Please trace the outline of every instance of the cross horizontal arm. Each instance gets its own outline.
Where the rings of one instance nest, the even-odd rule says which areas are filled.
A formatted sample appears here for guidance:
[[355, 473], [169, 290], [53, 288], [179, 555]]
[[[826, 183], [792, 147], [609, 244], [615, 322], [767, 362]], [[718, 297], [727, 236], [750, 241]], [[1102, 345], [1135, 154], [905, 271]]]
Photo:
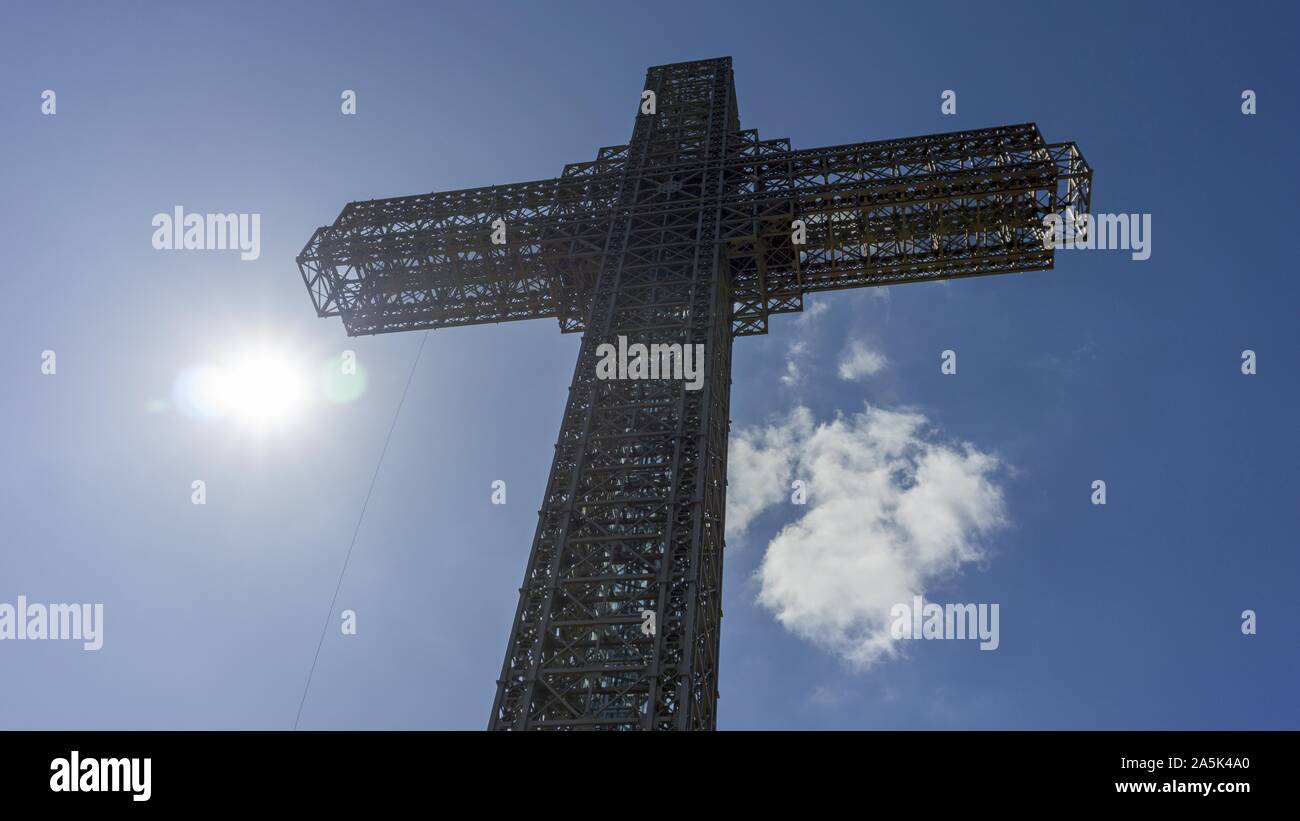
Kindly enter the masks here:
[[596, 162], [569, 165], [562, 177], [507, 185], [349, 203], [333, 224], [318, 229], [296, 260], [319, 316], [341, 316], [349, 335], [357, 335], [559, 316], [566, 330], [576, 330], [585, 312], [585, 293], [604, 247], [608, 212], [618, 181], [618, 148], [604, 150]]
[[[1090, 207], [1091, 171], [1074, 143], [1047, 144], [1034, 124], [1028, 124], [792, 152], [784, 140], [758, 141], [732, 164], [736, 193], [727, 204], [727, 237], [736, 291], [736, 334], [764, 333], [768, 314], [801, 310], [801, 295], [819, 291], [1052, 268], [1054, 251], [1043, 246], [1043, 220], [1048, 214], [1086, 213]], [[790, 226], [796, 218], [806, 226], [806, 244], [794, 245]]]

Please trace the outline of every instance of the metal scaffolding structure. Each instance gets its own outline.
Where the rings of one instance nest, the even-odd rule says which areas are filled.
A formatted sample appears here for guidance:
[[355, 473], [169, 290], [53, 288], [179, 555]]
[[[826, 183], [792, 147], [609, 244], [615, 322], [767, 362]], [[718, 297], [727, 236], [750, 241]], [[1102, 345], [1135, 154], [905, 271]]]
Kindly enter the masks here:
[[[740, 128], [730, 57], [649, 68], [643, 90], [653, 92], [654, 112], [637, 114], [630, 143], [601, 149], [594, 161], [566, 166], [557, 179], [348, 204], [333, 224], [317, 230], [296, 261], [319, 316], [340, 316], [350, 336], [555, 316], [562, 332], [584, 333], [492, 712], [492, 729], [708, 729], [715, 728], [732, 339], [767, 332], [770, 315], [802, 311], [805, 293], [1052, 268], [1054, 251], [1043, 242], [1045, 216], [1088, 213], [1092, 173], [1074, 143], [1046, 143], [1034, 123], [806, 150]], [[597, 348], [622, 336], [630, 343], [703, 344], [704, 383], [690, 391], [681, 380], [614, 380], [597, 378]], [[507, 226], [505, 243], [492, 243], [493, 224]], [[796, 219], [807, 234], [803, 245], [792, 239]], [[643, 629], [649, 611], [656, 629]]]

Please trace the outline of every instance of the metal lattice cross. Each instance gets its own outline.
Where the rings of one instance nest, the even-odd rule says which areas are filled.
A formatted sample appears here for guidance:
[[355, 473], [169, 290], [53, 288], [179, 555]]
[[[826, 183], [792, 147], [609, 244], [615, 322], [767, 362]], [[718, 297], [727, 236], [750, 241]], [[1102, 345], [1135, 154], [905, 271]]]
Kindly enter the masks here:
[[[333, 225], [318, 229], [296, 261], [320, 316], [340, 316], [350, 336], [556, 316], [562, 331], [584, 333], [489, 725], [495, 729], [709, 729], [715, 727], [732, 338], [767, 333], [770, 315], [801, 311], [805, 293], [1052, 268], [1054, 251], [1042, 238], [1045, 217], [1088, 213], [1092, 174], [1074, 143], [1047, 144], [1034, 123], [807, 150], [792, 150], [787, 139], [765, 140], [739, 125], [730, 57], [649, 68], [629, 144], [601, 149], [594, 161], [566, 166], [561, 177], [533, 182], [347, 204]], [[599, 347], [622, 336], [626, 343], [703, 345], [703, 383], [693, 390], [680, 379], [601, 379], [597, 373]]]

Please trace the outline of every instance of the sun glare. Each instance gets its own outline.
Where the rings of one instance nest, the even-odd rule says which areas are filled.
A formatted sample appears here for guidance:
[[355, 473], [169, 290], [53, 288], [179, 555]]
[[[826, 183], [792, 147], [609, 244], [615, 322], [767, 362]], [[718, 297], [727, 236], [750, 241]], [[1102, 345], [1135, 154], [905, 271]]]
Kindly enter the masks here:
[[177, 386], [178, 400], [184, 409], [196, 416], [207, 418], [225, 418], [240, 425], [257, 430], [265, 430], [281, 426], [297, 418], [310, 396], [303, 366], [285, 355], [271, 351], [261, 350], [246, 353], [221, 364], [205, 365], [192, 369], [183, 375]]
[[284, 358], [274, 354], [259, 352], [241, 358], [218, 370], [217, 395], [225, 413], [238, 420], [256, 427], [275, 426], [293, 418], [304, 403], [306, 393], [300, 368]]

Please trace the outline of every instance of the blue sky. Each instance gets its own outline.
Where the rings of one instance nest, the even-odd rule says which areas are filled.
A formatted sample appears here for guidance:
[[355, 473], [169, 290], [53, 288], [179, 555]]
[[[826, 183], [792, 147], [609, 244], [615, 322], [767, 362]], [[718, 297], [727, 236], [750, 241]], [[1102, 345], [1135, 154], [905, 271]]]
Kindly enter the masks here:
[[[1095, 170], [1094, 210], [1152, 214], [1152, 258], [1138, 263], [1121, 251], [1061, 251], [1055, 271], [815, 297], [817, 317], [775, 319], [770, 335], [736, 342], [732, 415], [736, 434], [787, 423], [801, 406], [820, 424], [874, 409], [923, 415], [927, 446], [989, 455], [1004, 521], [971, 541], [978, 555], [926, 586], [931, 601], [1000, 603], [1001, 647], [983, 653], [971, 642], [918, 642], [864, 670], [781, 624], [761, 602], [763, 555], [804, 509], [773, 504], [729, 543], [726, 565], [720, 728], [1297, 728], [1300, 677], [1294, 499], [1298, 481], [1295, 251], [1297, 11], [1286, 3], [1160, 10], [1121, 3], [1012, 5], [992, 15], [965, 4], [576, 3], [518, 6], [477, 2], [425, 4], [36, 5], [9, 8], [0, 38], [0, 217], [6, 242], [0, 321], [0, 601], [104, 602], [105, 647], [92, 653], [66, 642], [0, 642], [0, 726], [11, 728], [283, 728], [292, 726], [335, 582], [420, 335], [347, 339], [338, 320], [317, 320], [292, 261], [313, 231], [353, 200], [543, 178], [628, 138], [646, 66], [731, 54], [743, 126], [805, 147], [1034, 121], [1050, 140], [1076, 140]], [[481, 728], [486, 722], [579, 339], [544, 321], [433, 332], [428, 338], [357, 540], [337, 606], [357, 611], [358, 636], [328, 631], [302, 719], [304, 728]], [[289, 352], [312, 369], [351, 348], [368, 375], [365, 394], [350, 403], [315, 402], [274, 438], [183, 414], [171, 399], [178, 374], [256, 343]], [[189, 210], [261, 213], [261, 256], [153, 250], [151, 217], [180, 203]], [[854, 339], [888, 363], [864, 379], [840, 379], [838, 357]], [[341, 90], [357, 90], [358, 116], [339, 114]], [[943, 349], [958, 351], [958, 374], [939, 374]], [[40, 115], [41, 90], [57, 91], [57, 115]], [[508, 504], [489, 504], [492, 480], [507, 481]], [[1242, 610], [1258, 612], [1258, 635], [1241, 635]], [[1089, 504], [1093, 479], [1107, 481], [1107, 505]], [[1258, 93], [1258, 115], [1240, 113], [1242, 89]], [[1242, 350], [1257, 351], [1259, 373], [1240, 374]], [[940, 114], [942, 90], [958, 92], [957, 115]], [[780, 380], [797, 342], [799, 381]], [[57, 352], [57, 375], [41, 374], [41, 351]], [[193, 480], [207, 482], [207, 505], [190, 504]]]

